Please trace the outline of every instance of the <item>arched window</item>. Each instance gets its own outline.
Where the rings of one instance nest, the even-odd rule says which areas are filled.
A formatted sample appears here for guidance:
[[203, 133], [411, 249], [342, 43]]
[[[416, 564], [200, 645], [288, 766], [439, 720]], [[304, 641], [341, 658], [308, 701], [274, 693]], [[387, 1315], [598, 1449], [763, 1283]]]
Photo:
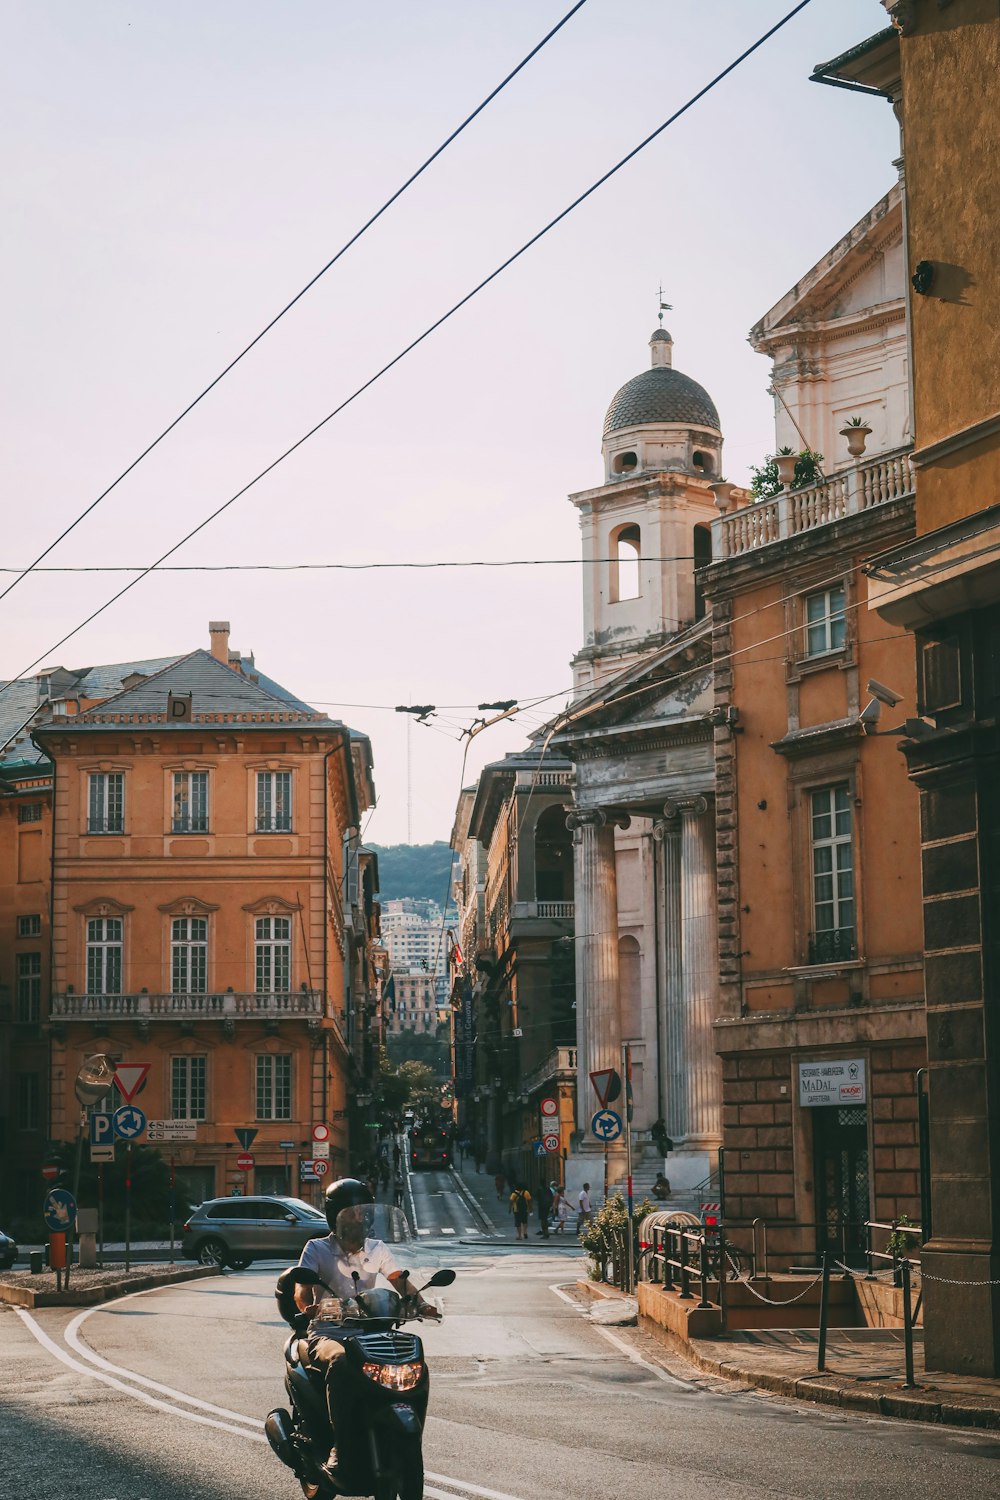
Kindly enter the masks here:
[[573, 898], [573, 852], [572, 835], [566, 825], [567, 807], [554, 806], [543, 810], [535, 825], [535, 886], [536, 900], [541, 903], [571, 902]]
[[621, 475], [631, 473], [637, 468], [638, 462], [636, 451], [630, 450], [616, 455], [612, 463], [612, 470], [615, 475]]
[[714, 460], [712, 454], [702, 450], [695, 450], [692, 454], [692, 466], [698, 471], [706, 475], [711, 475], [714, 471]]
[[626, 525], [611, 534], [611, 588], [610, 593], [612, 603], [640, 597], [640, 528], [636, 525]]
[[619, 987], [622, 1037], [636, 1037], [642, 1035], [641, 1000], [641, 950], [638, 942], [631, 934], [620, 938], [618, 947], [619, 955]]

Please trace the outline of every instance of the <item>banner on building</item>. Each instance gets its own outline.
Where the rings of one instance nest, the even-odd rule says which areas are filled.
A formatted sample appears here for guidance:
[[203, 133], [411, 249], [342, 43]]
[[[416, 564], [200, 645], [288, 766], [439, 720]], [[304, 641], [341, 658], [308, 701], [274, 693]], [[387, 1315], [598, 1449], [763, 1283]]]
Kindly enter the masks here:
[[799, 1103], [805, 1107], [858, 1105], [867, 1103], [865, 1063], [863, 1059], [826, 1059], [799, 1062]]

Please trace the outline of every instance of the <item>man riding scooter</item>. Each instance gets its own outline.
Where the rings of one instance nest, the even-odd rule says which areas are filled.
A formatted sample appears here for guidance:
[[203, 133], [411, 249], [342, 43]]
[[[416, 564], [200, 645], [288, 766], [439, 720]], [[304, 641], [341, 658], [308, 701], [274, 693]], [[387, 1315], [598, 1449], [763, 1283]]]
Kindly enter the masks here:
[[[361, 1181], [347, 1177], [331, 1183], [325, 1194], [325, 1213], [331, 1231], [328, 1236], [307, 1241], [298, 1264], [313, 1270], [333, 1295], [346, 1299], [373, 1288], [379, 1275], [386, 1277], [400, 1296], [416, 1298], [416, 1310], [421, 1316], [439, 1319], [438, 1308], [423, 1299], [396, 1262], [384, 1241], [366, 1235], [372, 1221], [374, 1197]], [[311, 1365], [323, 1371], [328, 1415], [335, 1441], [323, 1469], [333, 1484], [338, 1482], [336, 1435], [346, 1420], [345, 1393], [337, 1373], [345, 1355], [342, 1341], [318, 1330], [309, 1334], [308, 1346]], [[295, 1302], [301, 1311], [309, 1311], [321, 1293], [313, 1285], [295, 1285]]]

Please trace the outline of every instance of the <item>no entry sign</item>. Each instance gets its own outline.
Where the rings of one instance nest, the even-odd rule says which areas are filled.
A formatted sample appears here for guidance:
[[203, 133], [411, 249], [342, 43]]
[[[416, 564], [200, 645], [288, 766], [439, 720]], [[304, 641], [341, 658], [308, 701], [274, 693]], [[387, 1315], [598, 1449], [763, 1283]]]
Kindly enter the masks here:
[[238, 1169], [244, 1171], [248, 1171], [252, 1170], [255, 1164], [255, 1157], [249, 1153], [244, 1153], [237, 1156], [236, 1163]]

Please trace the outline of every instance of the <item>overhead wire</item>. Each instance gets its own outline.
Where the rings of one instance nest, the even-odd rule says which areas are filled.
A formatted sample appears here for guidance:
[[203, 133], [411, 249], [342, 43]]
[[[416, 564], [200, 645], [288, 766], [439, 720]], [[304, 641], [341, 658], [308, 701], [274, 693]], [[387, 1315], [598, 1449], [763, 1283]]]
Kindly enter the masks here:
[[18, 681], [54, 651], [63, 645], [109, 608], [305, 444], [337, 416], [420, 345], [630, 162], [805, 8], [812, 0], [799, 0], [795, 6], [719, 72], [638, 144], [454, 304], [429, 325], [377, 371], [232, 495], [204, 518], [151, 564], [29, 664], [11, 682]]
[[[520, 567], [572, 566], [610, 564], [619, 560], [615, 558], [578, 558], [472, 559], [452, 560], [307, 563], [193, 564], [174, 564], [155, 568], [160, 573], [192, 573], [333, 571], [418, 570], [480, 568], [502, 569]], [[34, 569], [39, 575], [141, 573], [148, 570], [142, 565], [117, 565], [96, 564], [55, 566]], [[644, 563], [672, 563], [695, 560], [693, 554], [678, 554], [669, 556], [643, 556]], [[0, 566], [0, 574], [18, 572], [17, 568]]]
[[364, 235], [488, 106], [585, 4], [587, 0], [577, 0], [570, 9], [480, 103], [300, 290], [223, 369], [97, 497], [0, 593], [0, 602], [93, 511], [221, 382], [318, 282]]

